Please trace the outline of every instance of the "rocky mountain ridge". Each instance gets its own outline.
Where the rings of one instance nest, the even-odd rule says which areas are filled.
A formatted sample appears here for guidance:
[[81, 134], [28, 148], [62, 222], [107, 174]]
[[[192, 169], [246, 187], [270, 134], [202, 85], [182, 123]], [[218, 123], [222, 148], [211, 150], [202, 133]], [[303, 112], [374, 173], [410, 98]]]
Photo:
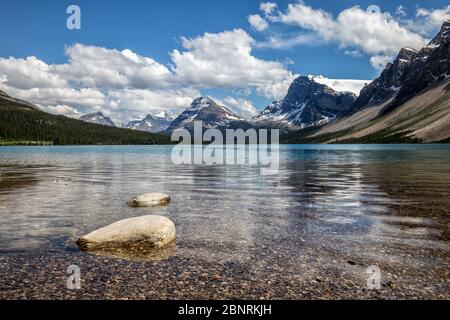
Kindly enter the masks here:
[[97, 124], [104, 125], [112, 127], [116, 127], [115, 123], [108, 117], [104, 116], [102, 112], [94, 112], [96, 113], [91, 113], [82, 116], [78, 119], [85, 122]]
[[301, 76], [294, 80], [289, 89], [287, 94], [283, 100], [273, 102], [252, 119], [254, 121], [258, 123], [277, 124], [298, 129], [314, 126], [324, 125], [344, 115], [348, 112], [356, 97], [353, 93], [347, 92], [338, 92], [327, 86], [316, 82], [311, 77]]
[[242, 121], [243, 119], [225, 107], [219, 105], [209, 97], [199, 97], [194, 99], [190, 106], [181, 113], [170, 125], [167, 131], [173, 131], [177, 129], [193, 129], [194, 121], [203, 121], [203, 128], [214, 128], [227, 126], [230, 123], [236, 121]]
[[124, 125], [124, 128], [132, 129], [136, 130], [156, 133], [165, 131], [169, 127], [171, 123], [174, 119], [173, 115], [164, 111], [162, 111], [155, 114], [148, 114], [144, 119], [140, 120], [136, 120], [130, 121]]

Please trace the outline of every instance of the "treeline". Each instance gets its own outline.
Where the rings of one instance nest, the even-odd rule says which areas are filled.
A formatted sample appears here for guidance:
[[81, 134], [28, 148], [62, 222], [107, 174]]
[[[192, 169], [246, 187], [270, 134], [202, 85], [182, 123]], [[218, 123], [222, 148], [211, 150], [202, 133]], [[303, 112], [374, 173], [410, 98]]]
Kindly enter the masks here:
[[0, 140], [17, 142], [18, 145], [22, 141], [42, 141], [49, 142], [55, 145], [94, 145], [98, 144], [111, 145], [138, 145], [161, 144], [170, 144], [170, 137], [165, 135], [151, 133], [87, 123], [62, 116], [53, 115], [40, 111], [13, 105], [0, 100]]

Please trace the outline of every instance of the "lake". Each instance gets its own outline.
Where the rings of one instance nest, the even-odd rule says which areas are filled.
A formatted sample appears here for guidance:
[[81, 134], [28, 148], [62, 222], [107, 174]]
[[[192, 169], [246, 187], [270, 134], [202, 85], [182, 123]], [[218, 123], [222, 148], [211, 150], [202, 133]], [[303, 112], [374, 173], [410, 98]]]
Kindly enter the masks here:
[[[0, 298], [68, 298], [202, 299], [229, 298], [267, 299], [352, 298], [449, 298], [450, 154], [450, 145], [281, 145], [279, 171], [273, 175], [261, 175], [258, 165], [174, 165], [170, 157], [173, 146], [108, 146], [0, 147]], [[110, 255], [89, 254], [79, 251], [74, 242], [81, 236], [118, 220], [148, 214], [167, 216], [176, 224], [177, 243], [158, 256]], [[129, 197], [149, 192], [164, 192], [172, 197], [171, 205], [159, 208], [129, 208], [126, 203]], [[68, 290], [66, 268], [76, 264], [81, 270], [82, 286], [81, 290]], [[366, 286], [373, 265], [381, 271], [381, 288], [373, 290]]]

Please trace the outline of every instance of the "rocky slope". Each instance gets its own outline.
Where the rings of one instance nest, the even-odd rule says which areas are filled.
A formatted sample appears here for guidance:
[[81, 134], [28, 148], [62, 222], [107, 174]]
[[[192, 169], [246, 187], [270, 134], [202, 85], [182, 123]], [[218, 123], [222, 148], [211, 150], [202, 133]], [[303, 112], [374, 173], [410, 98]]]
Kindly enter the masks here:
[[382, 110], [393, 100], [367, 108], [364, 108], [347, 117], [340, 119], [333, 123], [317, 129], [309, 135], [295, 142], [334, 143], [344, 142], [363, 143], [390, 143], [413, 142], [437, 142], [447, 140], [450, 136], [450, 79], [433, 86], [412, 98], [394, 110], [386, 114], [382, 114]]
[[101, 112], [97, 112], [95, 113], [87, 114], [80, 117], [80, 120], [85, 122], [97, 124], [104, 125], [112, 127], [116, 127], [116, 126], [112, 120], [108, 117], [104, 116]]
[[203, 121], [203, 128], [212, 128], [225, 127], [230, 123], [243, 120], [240, 117], [229, 110], [225, 107], [217, 104], [210, 97], [199, 97], [194, 100], [191, 105], [172, 122], [167, 131], [172, 131], [183, 128], [190, 130], [193, 129], [194, 121]]
[[162, 111], [156, 114], [148, 114], [144, 119], [140, 120], [136, 120], [128, 122], [124, 127], [130, 129], [155, 133], [160, 132], [167, 130], [174, 118], [172, 115], [164, 111]]
[[403, 48], [393, 63], [388, 63], [380, 76], [361, 90], [360, 94], [352, 106], [350, 111], [353, 112], [365, 107], [375, 105], [384, 102], [398, 92], [401, 87], [410, 65], [417, 53], [416, 50], [409, 48]]
[[292, 83], [285, 98], [281, 101], [274, 102], [267, 107], [252, 119], [255, 123], [277, 124], [282, 127], [289, 127], [299, 129], [314, 126], [319, 126], [330, 122], [348, 113], [350, 107], [356, 99], [355, 94], [348, 92], [338, 92], [325, 85], [315, 82], [311, 77], [301, 76], [296, 79]]
[[381, 112], [385, 114], [395, 109], [421, 92], [434, 84], [441, 82], [450, 77], [450, 20], [446, 20], [442, 26], [440, 31], [432, 41], [418, 52], [414, 54], [412, 60], [407, 67], [407, 71], [402, 81], [400, 89], [394, 100]]

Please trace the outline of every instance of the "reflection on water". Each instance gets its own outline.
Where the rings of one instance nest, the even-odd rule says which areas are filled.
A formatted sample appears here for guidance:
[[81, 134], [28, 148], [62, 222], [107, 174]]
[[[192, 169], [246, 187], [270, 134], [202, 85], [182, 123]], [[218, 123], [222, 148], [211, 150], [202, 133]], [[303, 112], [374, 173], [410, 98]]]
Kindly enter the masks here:
[[[439, 248], [448, 253], [450, 196], [450, 148], [444, 145], [438, 146], [331, 146], [311, 145], [307, 146], [281, 146], [280, 171], [274, 176], [261, 176], [259, 166], [239, 165], [173, 165], [170, 160], [170, 146], [131, 147], [0, 147], [0, 252], [27, 251], [73, 251], [75, 240], [82, 235], [121, 219], [148, 214], [159, 214], [171, 218], [177, 226], [177, 245], [169, 250], [171, 255], [197, 257], [208, 260], [233, 261], [250, 259], [257, 253], [300, 241], [337, 251], [352, 247], [359, 248], [363, 255], [380, 254], [372, 251], [364, 252], [361, 248], [375, 246], [408, 250]], [[149, 192], [163, 192], [173, 197], [170, 206], [159, 208], [129, 208], [126, 203], [129, 196]], [[116, 252], [115, 257], [124, 257], [122, 252]], [[294, 257], [301, 252], [290, 252]]]
[[152, 245], [149, 245], [145, 243], [134, 243], [129, 245], [119, 246], [110, 246], [98, 247], [92, 250], [85, 252], [95, 255], [100, 256], [111, 257], [129, 260], [138, 261], [158, 261], [163, 260], [167, 258], [173, 254], [176, 246], [176, 242], [174, 241], [161, 248], [157, 248]]

